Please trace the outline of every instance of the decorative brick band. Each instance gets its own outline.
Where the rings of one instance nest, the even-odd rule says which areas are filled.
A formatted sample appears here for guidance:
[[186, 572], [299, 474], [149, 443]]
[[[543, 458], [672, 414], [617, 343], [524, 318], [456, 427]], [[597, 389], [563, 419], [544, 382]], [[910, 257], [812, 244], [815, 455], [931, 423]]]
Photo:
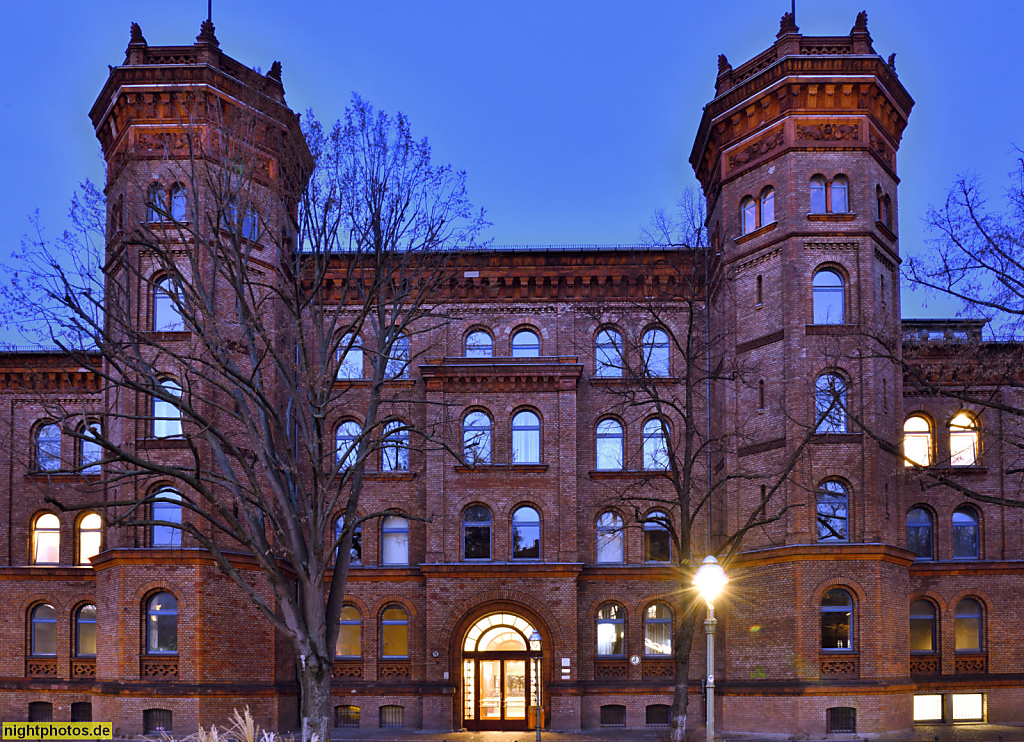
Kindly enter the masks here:
[[57, 658], [47, 659], [28, 657], [26, 660], [26, 676], [31, 677], [57, 677]]
[[846, 656], [820, 655], [820, 672], [822, 676], [858, 676], [858, 660], [857, 656]]
[[96, 662], [95, 658], [72, 658], [71, 663], [71, 679], [84, 678], [94, 678], [96, 675]]
[[140, 678], [147, 679], [151, 678], [162, 679], [178, 679], [178, 657], [153, 657], [145, 656], [140, 658]]

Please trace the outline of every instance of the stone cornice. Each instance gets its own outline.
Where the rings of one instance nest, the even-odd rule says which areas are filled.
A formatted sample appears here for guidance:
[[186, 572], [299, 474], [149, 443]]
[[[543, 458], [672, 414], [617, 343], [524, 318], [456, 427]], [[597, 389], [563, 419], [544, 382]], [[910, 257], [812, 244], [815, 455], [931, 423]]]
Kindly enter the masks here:
[[893, 546], [876, 543], [851, 543], [847, 544], [801, 544], [740, 553], [734, 562], [735, 567], [749, 568], [781, 563], [825, 561], [831, 562], [848, 561], [869, 561], [884, 562], [907, 567], [914, 563], [915, 556], [910, 552]]
[[550, 356], [534, 358], [454, 358], [432, 359], [419, 367], [428, 391], [444, 389], [450, 384], [464, 390], [467, 385], [492, 389], [522, 389], [527, 388], [537, 391], [575, 390], [584, 368], [576, 356]]

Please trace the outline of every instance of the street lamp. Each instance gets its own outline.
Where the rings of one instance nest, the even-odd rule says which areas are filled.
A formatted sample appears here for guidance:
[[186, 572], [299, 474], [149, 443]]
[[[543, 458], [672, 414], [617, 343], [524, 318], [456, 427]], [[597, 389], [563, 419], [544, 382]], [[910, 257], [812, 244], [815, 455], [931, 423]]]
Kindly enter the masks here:
[[534, 718], [536, 733], [536, 742], [541, 742], [541, 721], [540, 698], [540, 664], [541, 656], [542, 638], [538, 631], [535, 629], [529, 638], [530, 648], [534, 655], [534, 685], [535, 691]]
[[706, 742], [714, 742], [714, 636], [717, 624], [714, 614], [713, 602], [720, 595], [729, 579], [722, 567], [714, 556], [708, 555], [694, 574], [693, 584], [707, 604], [707, 617], [704, 623], [706, 638], [707, 671], [706, 688]]

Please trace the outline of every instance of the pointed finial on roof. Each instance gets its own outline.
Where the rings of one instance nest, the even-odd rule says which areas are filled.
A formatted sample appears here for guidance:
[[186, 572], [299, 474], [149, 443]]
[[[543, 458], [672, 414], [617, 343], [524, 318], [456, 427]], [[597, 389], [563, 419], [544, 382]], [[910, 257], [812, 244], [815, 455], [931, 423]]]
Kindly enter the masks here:
[[219, 43], [215, 35], [215, 28], [213, 22], [208, 18], [202, 22], [201, 27], [200, 34], [196, 37], [196, 41], [200, 43], [207, 43], [219, 47]]
[[855, 23], [851, 33], [860, 31], [861, 32], [867, 32], [867, 11], [860, 11], [857, 16]]
[[797, 33], [799, 30], [796, 24], [794, 14], [791, 12], [783, 15], [780, 21], [780, 29], [777, 36], [781, 36], [790, 33]]
[[270, 79], [272, 79], [280, 83], [281, 79], [282, 69], [281, 62], [275, 60], [266, 76]]
[[141, 28], [138, 23], [134, 22], [131, 25], [131, 31], [130, 44], [139, 44], [146, 45], [147, 43], [142, 33]]
[[718, 57], [718, 74], [720, 75], [724, 73], [732, 70], [731, 64], [728, 61], [726, 55], [720, 54]]
[[888, 57], [887, 64], [894, 74], [896, 73], [896, 67], [895, 63], [896, 53], [894, 52]]

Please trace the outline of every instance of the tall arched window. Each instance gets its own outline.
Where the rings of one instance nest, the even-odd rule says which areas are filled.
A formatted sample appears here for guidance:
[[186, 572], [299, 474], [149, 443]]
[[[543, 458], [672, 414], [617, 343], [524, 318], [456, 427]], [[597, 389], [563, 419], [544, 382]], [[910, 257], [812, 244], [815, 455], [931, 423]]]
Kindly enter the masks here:
[[179, 183], [172, 188], [171, 195], [171, 218], [176, 222], [183, 222], [186, 220], [187, 208], [187, 195], [185, 187]]
[[[153, 421], [152, 430], [154, 438], [182, 437], [182, 414], [180, 408], [169, 400], [153, 397]], [[172, 399], [180, 399], [182, 395], [182, 388], [175, 380], [165, 379], [159, 383], [161, 391]]]
[[595, 339], [595, 375], [600, 378], [618, 378], [623, 376], [624, 366], [622, 354], [623, 342], [621, 333], [613, 329], [604, 329], [599, 332]]
[[148, 189], [147, 200], [146, 221], [152, 223], [161, 222], [165, 220], [165, 215], [167, 206], [165, 189], [160, 185], [155, 183]]
[[392, 345], [390, 354], [388, 358], [385, 373], [385, 378], [390, 379], [407, 378], [409, 374], [410, 354], [410, 341], [407, 335], [402, 334], [397, 337]]
[[176, 332], [185, 330], [185, 324], [175, 299], [181, 300], [179, 294], [176, 290], [172, 278], [165, 276], [155, 281], [153, 293], [153, 330], [159, 332]]
[[645, 373], [649, 376], [656, 377], [670, 377], [670, 345], [668, 333], [660, 329], [649, 329], [642, 335], [642, 350]]
[[356, 464], [358, 457], [358, 444], [362, 431], [361, 427], [357, 422], [351, 420], [340, 423], [336, 432], [336, 461], [343, 470], [351, 469]]
[[484, 506], [478, 505], [468, 508], [465, 512], [463, 518], [463, 537], [464, 546], [463, 557], [467, 560], [491, 560], [491, 547], [492, 519], [490, 511]]
[[381, 658], [408, 658], [409, 654], [408, 647], [408, 615], [403, 607], [396, 605], [387, 606], [381, 615]]
[[32, 526], [33, 558], [33, 564], [58, 564], [60, 560], [60, 522], [57, 516], [51, 513], [43, 513], [36, 518]]
[[30, 653], [34, 656], [55, 656], [57, 643], [56, 632], [56, 611], [52, 605], [44, 603], [35, 606], [32, 610], [30, 616], [31, 631], [30, 642]]
[[821, 176], [817, 175], [811, 178], [809, 186], [810, 196], [810, 214], [822, 214], [826, 213], [826, 186], [825, 179]]
[[903, 445], [905, 466], [931, 466], [932, 459], [933, 441], [931, 424], [928, 419], [921, 415], [914, 415], [907, 418], [904, 424], [904, 432]]
[[652, 418], [643, 425], [643, 469], [649, 471], [664, 471], [669, 469], [668, 423], [659, 418]]
[[672, 612], [665, 603], [654, 603], [645, 610], [644, 617], [645, 654], [649, 656], [670, 656], [672, 652]]
[[512, 338], [512, 357], [539, 357], [540, 353], [540, 343], [539, 336], [531, 330], [524, 329], [515, 333]]
[[58, 424], [47, 424], [39, 427], [36, 434], [35, 447], [35, 457], [36, 471], [57, 471], [61, 469], [61, 431]]
[[845, 379], [839, 373], [827, 372], [822, 374], [817, 378], [815, 388], [815, 432], [819, 434], [840, 434], [847, 433], [847, 387]]
[[95, 605], [87, 604], [79, 608], [75, 615], [75, 657], [96, 657], [97, 620], [97, 610]]
[[176, 598], [170, 592], [159, 592], [151, 597], [147, 603], [146, 612], [146, 645], [148, 654], [178, 654], [177, 642], [178, 628], [178, 606]]
[[977, 652], [982, 650], [982, 610], [981, 605], [976, 599], [966, 598], [957, 603], [955, 614], [955, 651]]
[[349, 333], [343, 336], [339, 342], [337, 353], [339, 364], [336, 378], [343, 380], [364, 378], [364, 356], [361, 336]]
[[821, 604], [821, 648], [828, 650], [852, 650], [852, 624], [853, 602], [851, 596], [846, 590], [839, 588], [830, 589], [823, 597]]
[[913, 602], [910, 607], [910, 621], [909, 648], [911, 653], [934, 653], [936, 649], [936, 618], [934, 605], [929, 600], [921, 599]]
[[484, 412], [477, 410], [467, 414], [463, 422], [463, 456], [466, 462], [471, 465], [491, 463], [492, 422], [490, 417]]
[[100, 553], [102, 538], [102, 520], [100, 515], [96, 513], [88, 513], [79, 520], [78, 527], [78, 556], [77, 563], [81, 565], [90, 565], [90, 559]]
[[531, 411], [525, 410], [517, 413], [512, 420], [512, 463], [527, 464], [541, 463], [540, 450], [541, 427], [539, 417]]
[[757, 230], [757, 204], [753, 198], [748, 196], [742, 200], [740, 207], [741, 225], [741, 234], [745, 235]]
[[624, 461], [624, 454], [623, 429], [620, 423], [613, 419], [604, 419], [599, 422], [596, 429], [596, 470], [622, 470]]
[[623, 520], [616, 512], [608, 511], [599, 515], [596, 525], [596, 557], [598, 563], [615, 564], [620, 564], [624, 562], [624, 541]]
[[175, 490], [168, 488], [160, 491], [156, 494], [151, 508], [154, 521], [161, 521], [151, 526], [151, 547], [181, 547], [181, 529], [171, 524], [181, 524], [182, 516], [181, 495]]
[[760, 226], [765, 226], [775, 221], [775, 215], [774, 192], [773, 188], [766, 188], [762, 193], [760, 199]]
[[493, 339], [487, 332], [480, 330], [472, 331], [466, 338], [465, 349], [465, 354], [467, 358], [488, 358], [493, 357]]
[[646, 515], [643, 525], [644, 557], [644, 562], [669, 562], [671, 558], [671, 539], [667, 524], [667, 515], [661, 511], [652, 511]]
[[848, 195], [848, 182], [846, 178], [840, 175], [835, 177], [831, 184], [831, 211], [834, 213], [847, 213], [849, 210]]
[[382, 461], [381, 470], [386, 472], [393, 471], [408, 471], [410, 466], [409, 459], [409, 445], [410, 435], [409, 430], [405, 423], [397, 420], [393, 420], [384, 426], [382, 442]]
[[933, 523], [931, 514], [927, 509], [920, 507], [915, 507], [908, 512], [906, 521], [907, 543], [907, 548], [911, 551], [920, 559], [931, 559], [933, 555]]
[[817, 528], [819, 541], [848, 541], [848, 491], [844, 484], [835, 480], [825, 480], [819, 487], [817, 495]]
[[102, 470], [103, 448], [98, 441], [101, 430], [98, 424], [92, 422], [78, 430], [85, 437], [78, 439], [78, 455], [79, 465], [83, 474], [99, 474]]
[[980, 450], [977, 419], [965, 412], [960, 412], [950, 420], [950, 446], [951, 458], [950, 462], [952, 466], [975, 466], [978, 462]]
[[952, 535], [953, 557], [959, 559], [979, 559], [979, 521], [977, 513], [972, 507], [960, 507], [955, 510], [952, 517]]
[[625, 656], [624, 629], [624, 611], [618, 604], [610, 603], [600, 607], [597, 616], [597, 656], [602, 657], [618, 657]]
[[400, 516], [386, 516], [382, 522], [382, 565], [403, 565], [409, 565], [409, 520]]
[[813, 323], [820, 325], [840, 325], [845, 323], [845, 291], [843, 278], [837, 271], [829, 269], [823, 269], [814, 274], [813, 281]]
[[344, 658], [357, 658], [361, 656], [361, 617], [357, 608], [352, 605], [344, 605], [340, 615], [340, 625], [336, 645], [336, 656]]
[[524, 506], [516, 509], [512, 516], [512, 559], [539, 559], [541, 555], [541, 530], [540, 517], [538, 511], [532, 507]]

